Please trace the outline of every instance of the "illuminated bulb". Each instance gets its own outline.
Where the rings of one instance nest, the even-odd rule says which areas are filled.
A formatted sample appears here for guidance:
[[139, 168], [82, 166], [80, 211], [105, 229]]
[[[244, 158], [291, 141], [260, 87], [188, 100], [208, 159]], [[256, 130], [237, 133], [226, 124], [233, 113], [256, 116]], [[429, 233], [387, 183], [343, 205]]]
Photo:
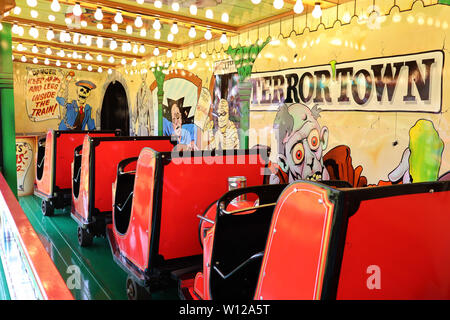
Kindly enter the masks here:
[[115, 50], [117, 47], [117, 42], [115, 40], [111, 40], [110, 43], [110, 47], [108, 47], [112, 50]]
[[63, 57], [65, 56], [65, 54], [64, 50], [61, 49], [58, 53], [58, 56]]
[[66, 17], [65, 19], [65, 23], [68, 25], [70, 25], [72, 23], [72, 19], [70, 17]]
[[75, 50], [72, 54], [72, 56], [75, 60], [76, 59], [79, 57], [76, 51]]
[[179, 12], [180, 6], [178, 3], [179, 2], [176, 2], [172, 3], [172, 10], [177, 12], [178, 10]]
[[19, 32], [19, 28], [17, 24], [15, 23], [14, 23], [11, 30], [13, 32], [11, 33], [18, 34]]
[[88, 23], [87, 25], [87, 21], [83, 20], [80, 22], [80, 23], [82, 27], [87, 27]]
[[103, 58], [101, 54], [100, 54], [98, 55], [97, 55], [96, 59], [98, 59], [96, 60], [100, 62], [103, 61]]
[[144, 0], [136, 0], [137, 3], [142, 5], [144, 2]]
[[191, 14], [193, 15], [197, 15], [197, 6], [195, 4], [191, 4], [189, 9]]
[[35, 7], [37, 4], [37, 0], [27, 0], [26, 2], [29, 7]]
[[223, 13], [221, 18], [223, 22], [228, 23], [229, 21], [229, 17], [228, 13]]
[[139, 49], [138, 45], [136, 43], [133, 47], [133, 53], [136, 54], [138, 53]]
[[38, 53], [38, 47], [35, 45], [33, 45], [32, 50], [33, 53]]
[[144, 28], [143, 27], [140, 31], [140, 36], [142, 37], [146, 37], [147, 33], [146, 29]]
[[189, 34], [189, 37], [194, 38], [196, 35], [196, 31], [194, 26], [191, 26], [191, 27], [188, 34]]
[[115, 60], [113, 56], [110, 56], [110, 59], [109, 57], [108, 62], [113, 63], [115, 62]]
[[154, 34], [154, 38], [156, 39], [160, 39], [161, 35], [161, 32], [158, 30], [156, 30]]
[[136, 60], [134, 59], [133, 58], [132, 65], [134, 68], [137, 64]]
[[74, 33], [73, 37], [72, 41], [73, 39], [73, 44], [77, 45], [79, 43], [80, 35], [78, 33]]
[[65, 42], [66, 37], [66, 33], [65, 31], [61, 31], [59, 37], [60, 42]]
[[161, 8], [162, 6], [162, 2], [160, 0], [156, 0], [154, 3], [154, 6], [157, 8]]
[[102, 67], [98, 67], [97, 71], [100, 73], [104, 72], [103, 71]]
[[23, 45], [20, 43], [19, 43], [17, 47], [18, 52], [19, 51], [23, 51], [24, 49]]
[[157, 56], [158, 56], [160, 52], [159, 53], [159, 48], [157, 47], [156, 46], [153, 52], [154, 55]]
[[108, 69], [107, 73], [110, 74], [112, 74], [112, 69]]
[[114, 19], [114, 20], [117, 24], [121, 24], [123, 22], [123, 18], [122, 15], [120, 11], [118, 11], [115, 16]]
[[123, 65], [126, 65], [126, 60], [124, 57], [121, 61], [122, 66]]
[[96, 43], [98, 48], [102, 48], [103, 46], [103, 39], [100, 37], [98, 37], [96, 41]]
[[254, 5], [255, 3], [255, 5], [260, 3], [262, 1], [260, 0], [251, 0]]
[[160, 19], [155, 19], [154, 23], [153, 24], [153, 29], [156, 30], [160, 30], [161, 28], [161, 24], [159, 20]]
[[202, 59], [206, 59], [207, 56], [206, 55], [204, 51], [203, 53], [202, 51], [201, 56]]
[[72, 12], [74, 16], [80, 17], [82, 14], [82, 9], [80, 5], [81, 4], [77, 2], [74, 6]]
[[18, 29], [18, 34], [19, 36], [23, 36], [24, 34], [24, 28], [21, 26], [19, 26]]
[[139, 48], [139, 52], [142, 54], [145, 53], [146, 50], [144, 45], [142, 43]]
[[53, 15], [49, 15], [48, 18], [49, 21], [54, 22], [55, 20], [55, 16]]
[[19, 15], [21, 12], [21, 8], [17, 6], [13, 9], [14, 16], [15, 15]]
[[132, 34], [133, 30], [131, 25], [127, 25], [126, 29], [126, 33], [128, 34]]
[[51, 10], [54, 12], [59, 12], [61, 8], [60, 4], [59, 4], [58, 0], [53, 0], [51, 4]]
[[97, 7], [96, 11], [94, 15], [94, 18], [99, 21], [101, 21], [103, 19], [103, 15], [102, 11], [100, 7]]
[[87, 46], [91, 46], [92, 42], [92, 36], [86, 36], [86, 44]]
[[207, 9], [205, 14], [208, 19], [213, 19], [213, 11], [211, 9]]
[[56, 66], [61, 66], [61, 63], [58, 59], [56, 62]]
[[45, 52], [47, 55], [51, 55], [52, 53], [52, 49], [51, 51], [50, 47], [46, 47], [48, 48], [45, 50]]
[[92, 66], [90, 64], [87, 69], [89, 70], [87, 71], [92, 71]]
[[204, 36], [206, 40], [211, 40], [212, 36], [211, 30], [210, 29], [206, 29], [208, 30], [206, 31]]
[[227, 33], [223, 33], [220, 39], [220, 41], [223, 45], [224, 44], [228, 41], [226, 34]]
[[135, 25], [137, 28], [141, 28], [143, 26], [143, 22], [141, 17], [139, 16], [137, 16], [135, 20]]
[[78, 64], [77, 67], [78, 70], [81, 70], [82, 68], [81, 64]]
[[71, 38], [70, 33], [66, 33], [65, 36], [65, 40], [66, 42], [70, 42], [71, 40]]
[[103, 28], [103, 24], [102, 23], [98, 23], [97, 25], [97, 29], [98, 29], [102, 30]]
[[315, 5], [315, 6], [312, 12], [312, 16], [317, 19], [318, 18], [320, 18], [322, 14], [322, 9], [321, 11], [320, 3], [316, 2]]
[[66, 66], [67, 68], [71, 68], [71, 66], [72, 66], [70, 62], [67, 62]]
[[38, 12], [35, 10], [31, 10], [30, 13], [31, 17], [35, 19], [38, 17]]
[[193, 52], [189, 52], [189, 56], [188, 54], [189, 59], [191, 59], [191, 60], [195, 58], [194, 53]]
[[168, 33], [168, 38], [166, 39], [170, 42], [172, 42], [174, 40], [174, 36], [171, 32], [169, 35]]
[[36, 39], [39, 35], [39, 32], [37, 28], [33, 26], [32, 26], [29, 31], [30, 36], [31, 36]]
[[49, 59], [47, 58], [46, 57], [44, 61], [45, 65], [49, 65], [50, 63]]
[[118, 25], [114, 23], [112, 24], [111, 25], [111, 29], [112, 31], [117, 32], [118, 30]]
[[303, 12], [304, 8], [304, 6], [302, 0], [297, 0], [295, 5], [293, 9], [296, 14], [299, 14]]
[[171, 33], [173, 34], [177, 34], [179, 30], [178, 27], [177, 23], [176, 22], [174, 23], [173, 24], [171, 28]]
[[126, 52], [127, 50], [127, 46], [125, 42], [124, 43], [123, 41], [122, 46], [121, 48], [123, 52]]
[[282, 0], [274, 0], [273, 5], [275, 9], [281, 9], [284, 5], [284, 1]]
[[38, 63], [38, 60], [35, 56], [33, 59], [33, 63], [35, 64]]
[[171, 58], [172, 56], [172, 51], [169, 49], [166, 54], [168, 58]]
[[92, 60], [92, 56], [88, 53], [86, 53], [85, 58], [85, 60], [91, 61]]

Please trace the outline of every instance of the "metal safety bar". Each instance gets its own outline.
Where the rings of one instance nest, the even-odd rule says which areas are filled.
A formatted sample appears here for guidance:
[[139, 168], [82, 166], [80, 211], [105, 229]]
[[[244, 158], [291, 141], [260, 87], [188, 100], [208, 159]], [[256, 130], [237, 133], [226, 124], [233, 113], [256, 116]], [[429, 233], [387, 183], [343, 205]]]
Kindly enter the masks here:
[[213, 224], [215, 224], [215, 221], [212, 220], [205, 217], [201, 215], [197, 215], [198, 218], [206, 222]]
[[272, 203], [264, 204], [247, 208], [239, 209], [231, 211], [229, 211], [225, 210], [225, 206], [223, 202], [219, 204], [220, 212], [223, 214], [227, 215], [245, 212], [261, 208], [271, 207], [276, 205], [277, 204], [276, 202]]

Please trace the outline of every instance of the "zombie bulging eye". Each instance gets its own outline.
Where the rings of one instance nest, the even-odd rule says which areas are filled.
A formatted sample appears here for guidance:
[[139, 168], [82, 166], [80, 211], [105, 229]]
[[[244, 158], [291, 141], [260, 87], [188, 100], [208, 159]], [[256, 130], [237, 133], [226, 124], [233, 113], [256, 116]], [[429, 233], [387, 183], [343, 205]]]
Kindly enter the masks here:
[[302, 143], [300, 142], [299, 141], [292, 149], [292, 156], [293, 160], [296, 165], [300, 164], [303, 161], [304, 157], [304, 148]]
[[315, 129], [311, 131], [308, 137], [308, 142], [311, 149], [312, 150], [317, 150], [317, 147], [318, 149], [320, 143], [320, 139], [318, 130]]

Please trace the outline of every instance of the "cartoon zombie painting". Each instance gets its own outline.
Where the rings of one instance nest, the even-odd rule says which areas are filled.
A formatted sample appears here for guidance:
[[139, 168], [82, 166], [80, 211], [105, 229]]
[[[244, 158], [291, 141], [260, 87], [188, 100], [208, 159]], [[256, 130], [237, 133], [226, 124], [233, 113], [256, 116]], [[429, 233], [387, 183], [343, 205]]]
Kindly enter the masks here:
[[218, 124], [218, 129], [216, 132], [214, 140], [216, 149], [220, 150], [221, 149], [227, 150], [228, 149], [239, 149], [239, 139], [238, 132], [234, 123], [230, 120], [229, 107], [227, 100], [221, 98], [218, 108], [217, 112]]
[[319, 126], [318, 120], [321, 109], [315, 106], [311, 109], [301, 103], [289, 105], [281, 105], [276, 115], [274, 126], [274, 131], [278, 147], [277, 164], [272, 164], [272, 173], [270, 179], [270, 184], [283, 183], [287, 183], [298, 180], [329, 180], [329, 174], [323, 163], [323, 153], [327, 146], [328, 140], [328, 128]]
[[66, 84], [61, 86], [61, 89], [56, 98], [57, 102], [67, 110], [59, 126], [59, 130], [95, 130], [95, 122], [91, 117], [92, 107], [86, 103], [91, 91], [97, 88], [95, 84], [87, 80], [83, 80], [76, 82], [78, 98], [69, 103], [67, 98], [68, 94], [68, 85], [72, 78], [71, 76], [66, 78]]

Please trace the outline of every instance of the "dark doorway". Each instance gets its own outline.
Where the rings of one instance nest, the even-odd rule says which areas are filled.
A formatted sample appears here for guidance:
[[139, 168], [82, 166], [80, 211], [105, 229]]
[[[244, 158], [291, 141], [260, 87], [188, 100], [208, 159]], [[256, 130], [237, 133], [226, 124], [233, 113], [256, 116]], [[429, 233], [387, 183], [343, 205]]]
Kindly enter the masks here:
[[110, 130], [121, 129], [123, 135], [129, 135], [129, 112], [127, 98], [125, 90], [121, 83], [116, 81], [110, 83], [104, 95], [101, 113], [101, 130]]

